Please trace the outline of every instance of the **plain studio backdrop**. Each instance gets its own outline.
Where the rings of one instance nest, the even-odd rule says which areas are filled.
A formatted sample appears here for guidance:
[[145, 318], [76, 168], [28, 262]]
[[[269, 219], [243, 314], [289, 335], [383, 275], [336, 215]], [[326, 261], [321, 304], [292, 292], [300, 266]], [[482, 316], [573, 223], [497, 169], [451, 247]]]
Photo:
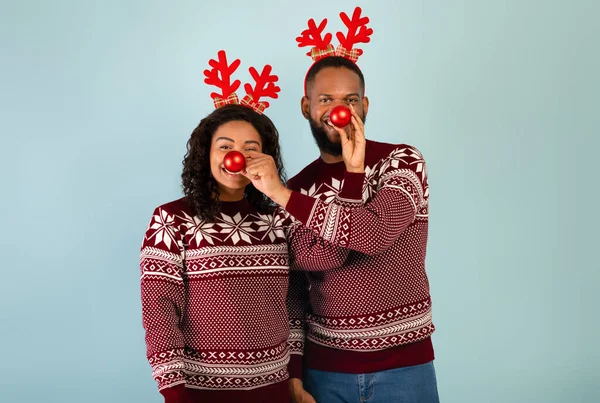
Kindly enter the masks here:
[[600, 402], [598, 299], [600, 275], [598, 256], [599, 170], [595, 161], [600, 146], [599, 3], [595, 1], [305, 1], [301, 2], [88, 0], [0, 1], [0, 107], [2, 198], [0, 305], [0, 402], [161, 403], [146, 359], [139, 293], [139, 247], [154, 206], [181, 197], [180, 175], [186, 140], [200, 120], [214, 109], [202, 71], [221, 48], [242, 61], [237, 78], [249, 81], [248, 67], [272, 64], [282, 90], [267, 112], [281, 132], [284, 161], [290, 177], [319, 155], [299, 106], [304, 75], [311, 62], [295, 41], [310, 17], [328, 19], [331, 32], [343, 29], [338, 13], [361, 5], [375, 31], [360, 60], [371, 105], [365, 136], [379, 141], [412, 143], [422, 151], [428, 163], [431, 190], [430, 231], [427, 265], [432, 291], [437, 375], [442, 402], [472, 403], [491, 402]]

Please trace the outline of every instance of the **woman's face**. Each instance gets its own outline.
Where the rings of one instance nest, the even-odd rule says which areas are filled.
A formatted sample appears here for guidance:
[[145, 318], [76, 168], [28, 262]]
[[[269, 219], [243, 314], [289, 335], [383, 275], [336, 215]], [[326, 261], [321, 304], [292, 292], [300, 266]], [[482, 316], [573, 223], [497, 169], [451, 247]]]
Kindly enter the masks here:
[[223, 201], [237, 201], [243, 198], [245, 188], [250, 182], [246, 177], [238, 173], [230, 173], [226, 171], [223, 165], [223, 158], [230, 151], [234, 150], [242, 153], [247, 159], [249, 151], [262, 152], [262, 142], [259, 134], [253, 125], [245, 121], [231, 121], [222, 125], [217, 129], [212, 138], [210, 150], [210, 166], [211, 172], [217, 183], [220, 193], [220, 199]]

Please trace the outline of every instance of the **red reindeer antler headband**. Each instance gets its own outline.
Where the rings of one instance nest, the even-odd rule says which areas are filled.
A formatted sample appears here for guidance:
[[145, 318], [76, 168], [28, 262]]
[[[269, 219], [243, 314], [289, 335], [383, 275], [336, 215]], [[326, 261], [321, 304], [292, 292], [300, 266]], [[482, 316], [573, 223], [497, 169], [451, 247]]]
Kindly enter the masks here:
[[244, 87], [246, 94], [240, 103], [236, 92], [242, 82], [238, 80], [231, 82], [231, 75], [237, 70], [240, 65], [240, 61], [238, 58], [229, 64], [224, 50], [218, 51], [218, 60], [213, 59], [209, 60], [209, 65], [213, 68], [210, 70], [204, 70], [205, 79], [205, 83], [221, 89], [221, 93], [212, 92], [210, 95], [213, 100], [215, 108], [219, 108], [225, 105], [232, 104], [240, 104], [250, 108], [261, 114], [271, 105], [266, 101], [261, 101], [261, 97], [270, 97], [276, 99], [281, 88], [275, 84], [278, 80], [278, 76], [271, 74], [272, 68], [269, 64], [264, 66], [260, 75], [254, 67], [250, 67], [249, 71], [255, 82], [254, 88], [250, 83], [246, 83]]
[[335, 50], [331, 43], [332, 37], [331, 33], [322, 34], [327, 24], [327, 18], [323, 19], [318, 27], [312, 17], [308, 22], [308, 28], [302, 31], [301, 35], [296, 38], [299, 47], [303, 47], [312, 46], [311, 50], [305, 54], [311, 57], [315, 63], [320, 59], [331, 56], [340, 56], [350, 60], [355, 63], [363, 53], [363, 49], [353, 48], [353, 46], [359, 43], [368, 43], [374, 30], [366, 26], [370, 19], [365, 16], [361, 17], [362, 10], [360, 7], [356, 7], [350, 19], [344, 11], [339, 14], [342, 21], [348, 29], [346, 36], [341, 32], [336, 33], [339, 44]]

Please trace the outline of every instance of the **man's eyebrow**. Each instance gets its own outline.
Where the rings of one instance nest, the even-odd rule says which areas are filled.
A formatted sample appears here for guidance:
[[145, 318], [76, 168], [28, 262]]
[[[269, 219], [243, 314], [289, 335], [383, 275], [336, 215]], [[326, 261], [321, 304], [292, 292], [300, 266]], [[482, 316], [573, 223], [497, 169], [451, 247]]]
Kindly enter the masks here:
[[[354, 96], [360, 96], [360, 94], [358, 93], [348, 93], [350, 94], [346, 94], [345, 97]], [[326, 93], [321, 93], [317, 96], [325, 96], [330, 97], [333, 95]]]

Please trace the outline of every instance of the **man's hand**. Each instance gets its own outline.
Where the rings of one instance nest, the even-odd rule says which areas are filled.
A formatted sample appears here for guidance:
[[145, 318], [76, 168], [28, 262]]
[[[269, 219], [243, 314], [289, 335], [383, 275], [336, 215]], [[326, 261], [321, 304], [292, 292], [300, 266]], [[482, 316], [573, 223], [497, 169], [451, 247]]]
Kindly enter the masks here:
[[364, 173], [364, 165], [366, 142], [364, 132], [364, 124], [350, 103], [349, 108], [352, 114], [351, 121], [352, 125], [348, 129], [348, 133], [343, 129], [335, 127], [340, 136], [342, 149], [342, 155], [347, 171], [357, 173]]
[[316, 403], [316, 400], [309, 393], [304, 390], [303, 385], [301, 380], [297, 378], [293, 378], [289, 380], [290, 395], [291, 393], [292, 403]]

